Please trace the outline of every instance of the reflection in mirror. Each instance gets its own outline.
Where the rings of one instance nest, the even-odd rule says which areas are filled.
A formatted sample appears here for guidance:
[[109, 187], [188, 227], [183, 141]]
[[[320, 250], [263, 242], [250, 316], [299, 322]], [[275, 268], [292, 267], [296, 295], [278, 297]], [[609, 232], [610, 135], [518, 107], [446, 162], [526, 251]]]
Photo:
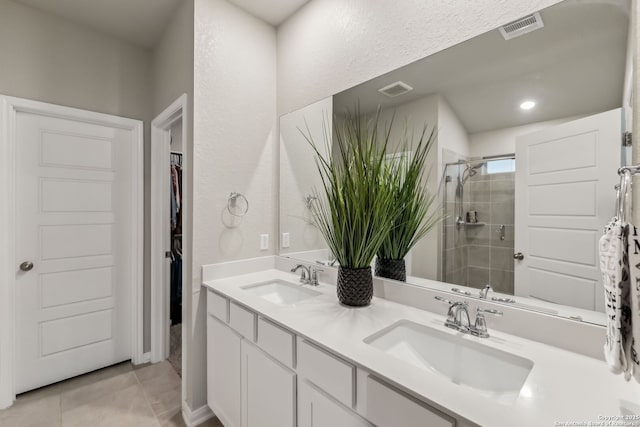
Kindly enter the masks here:
[[[621, 146], [621, 131], [630, 130], [631, 52], [628, 43], [630, 1], [624, 0], [577, 2], [568, 0], [536, 13], [522, 31], [510, 32], [516, 25], [497, 29], [335, 95], [331, 107], [327, 99], [282, 118], [281, 215], [281, 244], [288, 229], [290, 244], [280, 252], [311, 261], [329, 262], [331, 257], [318, 234], [293, 216], [304, 217], [304, 198], [318, 175], [309, 149], [301, 137], [291, 132], [302, 123], [322, 120], [323, 115], [339, 121], [340, 113], [358, 104], [365, 115], [381, 107], [386, 118], [395, 113], [396, 120], [419, 132], [425, 123], [438, 128], [438, 138], [427, 163], [431, 171], [427, 187], [437, 195], [446, 219], [415, 246], [406, 258], [407, 283], [477, 296], [490, 284], [487, 298], [521, 307], [604, 324], [604, 301], [597, 255], [597, 241], [614, 211], [618, 166], [626, 162], [627, 150]], [[298, 174], [290, 173], [291, 163], [297, 163]], [[291, 157], [292, 150], [299, 150], [300, 159]]]

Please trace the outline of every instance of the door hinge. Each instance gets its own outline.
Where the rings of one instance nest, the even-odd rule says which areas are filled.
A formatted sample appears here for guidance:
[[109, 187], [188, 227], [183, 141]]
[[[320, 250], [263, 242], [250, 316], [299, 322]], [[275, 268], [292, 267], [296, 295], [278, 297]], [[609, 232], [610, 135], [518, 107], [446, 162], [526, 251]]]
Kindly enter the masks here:
[[165, 258], [171, 258], [171, 251], [165, 251]]
[[632, 132], [624, 132], [622, 135], [622, 146], [624, 147], [628, 147], [632, 146]]

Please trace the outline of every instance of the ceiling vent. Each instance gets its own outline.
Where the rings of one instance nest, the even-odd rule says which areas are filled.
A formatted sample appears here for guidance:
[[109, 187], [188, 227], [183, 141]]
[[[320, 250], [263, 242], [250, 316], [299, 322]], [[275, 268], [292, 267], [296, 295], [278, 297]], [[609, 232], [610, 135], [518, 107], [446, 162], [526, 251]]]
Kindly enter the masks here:
[[537, 12], [505, 25], [499, 28], [500, 32], [506, 41], [514, 38], [531, 32], [544, 27], [544, 24], [539, 13]]
[[405, 83], [401, 81], [397, 81], [378, 90], [381, 93], [388, 97], [394, 97], [402, 95], [414, 89]]

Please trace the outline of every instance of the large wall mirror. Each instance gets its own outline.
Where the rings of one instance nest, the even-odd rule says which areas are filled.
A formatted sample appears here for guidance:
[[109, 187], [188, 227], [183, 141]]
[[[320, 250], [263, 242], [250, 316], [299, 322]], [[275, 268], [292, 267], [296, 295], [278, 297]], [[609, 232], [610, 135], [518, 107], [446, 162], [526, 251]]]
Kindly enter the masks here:
[[331, 123], [358, 104], [362, 115], [381, 109], [383, 118], [395, 113], [395, 124], [419, 132], [424, 125], [437, 129], [438, 138], [430, 153], [428, 187], [446, 218], [414, 247], [406, 259], [407, 283], [475, 296], [489, 283], [489, 298], [501, 303], [604, 325], [604, 301], [597, 246], [603, 228], [614, 214], [617, 169], [629, 159], [630, 149], [623, 144], [623, 133], [631, 128], [631, 50], [628, 45], [630, 0], [565, 1], [330, 97], [281, 117], [280, 200], [280, 254], [332, 266], [332, 257], [312, 221], [309, 205], [320, 182], [311, 148], [302, 135], [301, 128], [320, 141], [330, 136]]

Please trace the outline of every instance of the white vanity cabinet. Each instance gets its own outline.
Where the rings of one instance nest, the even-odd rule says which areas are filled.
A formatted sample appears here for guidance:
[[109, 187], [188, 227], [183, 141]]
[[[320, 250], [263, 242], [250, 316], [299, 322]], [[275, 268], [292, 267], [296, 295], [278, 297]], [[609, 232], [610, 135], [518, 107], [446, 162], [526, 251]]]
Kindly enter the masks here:
[[306, 380], [300, 380], [298, 390], [298, 427], [371, 427], [372, 425], [341, 404]]
[[241, 346], [242, 338], [230, 328], [208, 313], [207, 326], [207, 400], [209, 405], [226, 427], [241, 427]]
[[243, 427], [295, 427], [296, 387], [296, 374], [267, 355], [257, 347], [243, 340], [242, 345], [242, 398]]
[[398, 426], [463, 427], [470, 425], [463, 420], [458, 420], [394, 388], [342, 357], [264, 318], [252, 310], [209, 290], [207, 312], [207, 388], [209, 405], [225, 427], [394, 427]]
[[[279, 361], [293, 364], [293, 343], [292, 334], [262, 319], [259, 322], [255, 313], [211, 291], [208, 291], [207, 322], [207, 400], [210, 407], [226, 427], [294, 427], [296, 423], [296, 373]], [[265, 348], [274, 352], [274, 356], [268, 354], [253, 343], [262, 329], [261, 341]]]

